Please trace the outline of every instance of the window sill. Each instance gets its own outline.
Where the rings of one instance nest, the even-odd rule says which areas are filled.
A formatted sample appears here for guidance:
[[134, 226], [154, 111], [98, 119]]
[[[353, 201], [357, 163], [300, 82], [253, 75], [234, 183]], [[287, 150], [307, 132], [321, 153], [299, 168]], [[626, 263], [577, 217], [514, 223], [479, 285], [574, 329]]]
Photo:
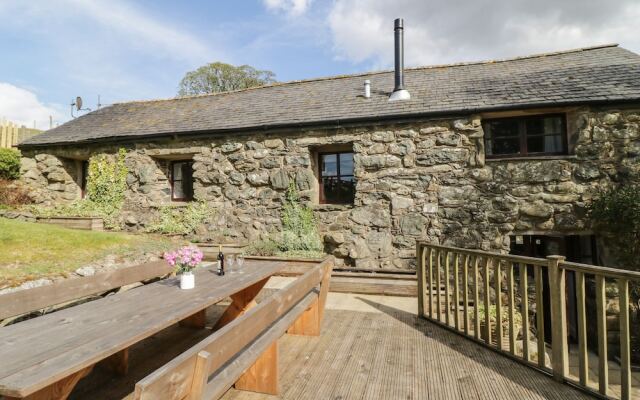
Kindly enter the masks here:
[[317, 204], [312, 206], [313, 211], [346, 211], [351, 210], [354, 206], [351, 204]]
[[493, 163], [507, 161], [530, 161], [553, 160], [576, 160], [578, 156], [574, 155], [550, 155], [546, 156], [525, 156], [503, 157], [491, 158], [487, 157], [485, 161], [488, 163]]
[[153, 208], [172, 207], [175, 208], [184, 208], [188, 206], [191, 202], [187, 201], [173, 201], [169, 202], [159, 203], [154, 203], [150, 204], [150, 207]]

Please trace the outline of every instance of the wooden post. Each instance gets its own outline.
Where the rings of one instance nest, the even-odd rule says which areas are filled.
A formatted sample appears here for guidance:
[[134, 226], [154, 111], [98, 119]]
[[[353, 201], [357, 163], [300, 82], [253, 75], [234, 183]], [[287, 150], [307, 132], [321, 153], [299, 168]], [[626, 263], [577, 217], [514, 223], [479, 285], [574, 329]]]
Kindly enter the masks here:
[[197, 354], [195, 367], [190, 391], [187, 400], [200, 400], [207, 383], [209, 370], [212, 362], [212, 357], [209, 352], [202, 350]]
[[490, 345], [491, 343], [491, 330], [490, 311], [489, 313], [490, 305], [490, 294], [489, 271], [492, 264], [492, 260], [489, 256], [485, 258], [484, 277], [484, 290], [483, 294], [484, 300], [485, 322], [485, 342]]
[[287, 331], [287, 333], [293, 335], [316, 336], [320, 336], [319, 300], [317, 298], [306, 311], [304, 311], [290, 327]]
[[523, 338], [523, 357], [525, 361], [529, 362], [530, 358], [529, 353], [529, 318], [528, 295], [528, 269], [526, 264], [520, 264], [520, 283], [521, 303], [521, 307]]
[[[501, 287], [502, 279], [501, 267], [502, 261], [500, 260], [496, 260], [494, 271], [495, 298], [496, 312], [496, 325], [495, 329], [496, 333], [496, 345], [498, 350], [502, 350], [503, 337], [502, 316], [502, 297], [501, 299], [502, 291]], [[487, 312], [488, 315], [488, 309]]]
[[606, 296], [605, 277], [602, 275], [596, 275], [596, 298], [598, 342], [598, 368], [599, 372], [598, 376], [599, 382], [599, 393], [604, 396], [608, 396], [608, 385], [609, 381], [608, 376], [608, 357], [606, 311]]
[[579, 356], [579, 380], [581, 385], [585, 387], [588, 385], [589, 367], [587, 341], [586, 307], [585, 300], [585, 277], [584, 272], [576, 271], [576, 285], [577, 307], [578, 340]]
[[417, 281], [418, 309], [418, 317], [425, 317], [425, 310], [424, 306], [425, 300], [425, 282], [424, 284], [425, 276], [425, 250], [420, 242], [416, 242], [416, 263]]
[[566, 310], [565, 277], [565, 270], [559, 266], [566, 258], [562, 256], [547, 256], [548, 264], [549, 282], [551, 305], [552, 352], [552, 359], [553, 375], [555, 380], [562, 382], [568, 374], [568, 356], [567, 333]]
[[629, 313], [629, 289], [628, 280], [624, 279], [618, 279], [618, 286], [620, 309], [619, 319], [620, 323], [620, 347], [621, 381], [621, 400], [627, 400], [631, 398], [631, 390], [632, 386], [631, 381], [631, 362], [630, 357], [631, 353], [630, 338]]
[[244, 390], [274, 395], [278, 395], [278, 343], [276, 340], [256, 361], [235, 383], [235, 388], [239, 390]]

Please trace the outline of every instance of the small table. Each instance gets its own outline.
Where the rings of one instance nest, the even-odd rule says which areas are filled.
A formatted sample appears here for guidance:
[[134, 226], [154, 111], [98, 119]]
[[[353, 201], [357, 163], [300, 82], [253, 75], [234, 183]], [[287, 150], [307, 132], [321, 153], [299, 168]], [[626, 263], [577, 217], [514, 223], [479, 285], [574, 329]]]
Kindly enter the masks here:
[[232, 302], [215, 326], [214, 330], [231, 321], [253, 305], [256, 296], [271, 276], [282, 270], [288, 264], [282, 261], [246, 260], [241, 270], [232, 271], [223, 276], [218, 276], [213, 268], [201, 268], [196, 271], [196, 288], [188, 290], [180, 290], [177, 277], [166, 279], [132, 290], [100, 299], [12, 325], [0, 329], [0, 394], [8, 398], [49, 399], [65, 399], [80, 379], [89, 374], [97, 363], [103, 361], [118, 373], [126, 373], [129, 347], [176, 323], [196, 327], [204, 327], [206, 308], [231, 296]]

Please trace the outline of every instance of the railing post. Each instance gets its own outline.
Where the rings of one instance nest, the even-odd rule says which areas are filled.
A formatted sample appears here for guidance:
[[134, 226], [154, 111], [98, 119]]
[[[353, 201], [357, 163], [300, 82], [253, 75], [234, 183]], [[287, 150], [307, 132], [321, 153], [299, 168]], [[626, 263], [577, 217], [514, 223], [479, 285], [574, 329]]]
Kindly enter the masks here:
[[424, 250], [422, 245], [420, 242], [416, 242], [416, 263], [417, 281], [418, 313], [420, 317], [425, 317], [424, 306], [424, 302], [425, 288], [424, 284], [425, 270], [425, 264], [423, 254]]
[[565, 275], [565, 270], [559, 266], [566, 258], [562, 256], [547, 256], [551, 307], [552, 350], [552, 366], [554, 379], [562, 382], [568, 374], [568, 354], [567, 335], [566, 312]]

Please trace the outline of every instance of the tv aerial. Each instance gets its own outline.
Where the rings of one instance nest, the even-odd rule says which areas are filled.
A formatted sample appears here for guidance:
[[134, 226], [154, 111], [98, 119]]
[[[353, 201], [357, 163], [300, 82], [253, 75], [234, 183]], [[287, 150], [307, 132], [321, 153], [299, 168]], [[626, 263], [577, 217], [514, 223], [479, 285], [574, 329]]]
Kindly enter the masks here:
[[73, 99], [70, 105], [71, 107], [71, 114], [72, 118], [76, 118], [76, 117], [73, 112], [75, 107], [77, 112], [82, 111], [89, 111], [90, 113], [91, 109], [89, 108], [82, 108], [83, 104], [83, 99], [79, 96], [77, 96], [74, 102]]

